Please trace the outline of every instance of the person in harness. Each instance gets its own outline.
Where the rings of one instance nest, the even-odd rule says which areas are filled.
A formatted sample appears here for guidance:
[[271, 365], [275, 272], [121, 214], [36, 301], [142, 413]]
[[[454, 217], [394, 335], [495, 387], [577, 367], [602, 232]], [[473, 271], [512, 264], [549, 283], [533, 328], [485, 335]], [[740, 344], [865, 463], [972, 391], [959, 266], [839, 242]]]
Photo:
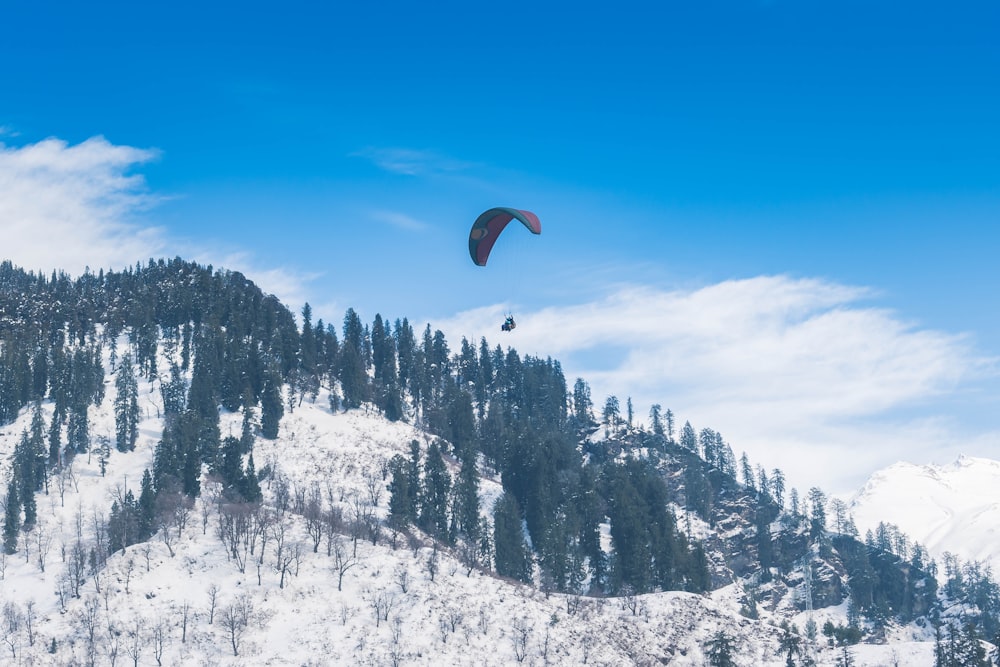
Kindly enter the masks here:
[[505, 320], [501, 327], [502, 331], [509, 332], [516, 328], [516, 324], [512, 315], [508, 315]]

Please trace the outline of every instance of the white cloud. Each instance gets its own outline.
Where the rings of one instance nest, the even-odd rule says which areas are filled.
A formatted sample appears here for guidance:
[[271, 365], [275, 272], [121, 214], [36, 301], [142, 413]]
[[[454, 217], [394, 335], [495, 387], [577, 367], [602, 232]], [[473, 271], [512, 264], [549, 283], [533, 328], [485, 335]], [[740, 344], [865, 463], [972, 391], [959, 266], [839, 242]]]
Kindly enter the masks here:
[[378, 210], [371, 213], [371, 217], [377, 221], [382, 222], [403, 230], [417, 232], [427, 230], [430, 226], [429, 224], [404, 213], [385, 210]]
[[24, 267], [46, 271], [56, 268], [79, 274], [86, 267], [122, 267], [160, 253], [164, 244], [162, 230], [139, 224], [140, 213], [157, 201], [148, 191], [142, 176], [129, 173], [133, 168], [156, 158], [156, 151], [113, 145], [100, 136], [73, 146], [55, 138], [20, 147], [10, 147], [0, 144], [0, 225], [3, 231], [3, 256]]
[[383, 148], [369, 147], [353, 153], [354, 156], [367, 159], [383, 170], [394, 173], [413, 176], [447, 172], [461, 171], [468, 168], [471, 164], [428, 150], [422, 150], [403, 148]]
[[285, 268], [264, 266], [252, 255], [233, 249], [220, 251], [218, 243], [210, 250], [194, 242], [171, 237], [164, 229], [150, 225], [144, 216], [148, 210], [165, 199], [150, 192], [142, 175], [132, 171], [158, 157], [157, 151], [114, 145], [102, 137], [95, 137], [74, 146], [55, 138], [19, 147], [0, 145], [0, 256], [26, 269], [47, 272], [57, 268], [78, 276], [86, 267], [119, 269], [157, 257], [178, 255], [218, 267], [239, 271], [294, 309], [306, 301], [306, 285], [316, 277]]
[[[933, 398], [950, 394], [964, 381], [984, 372], [992, 362], [977, 357], [966, 337], [914, 327], [889, 310], [863, 306], [862, 301], [875, 296], [870, 290], [817, 280], [773, 276], [731, 281], [691, 290], [661, 291], [646, 287], [623, 287], [599, 301], [518, 314], [519, 327], [505, 340], [521, 352], [560, 359], [570, 384], [579, 376], [590, 383], [598, 412], [607, 396], [632, 397], [637, 416], [643, 419], [654, 402], [699, 428], [707, 426], [722, 432], [738, 454], [745, 449], [756, 464], [783, 468], [790, 478], [806, 485], [837, 486], [920, 449], [931, 452], [949, 436], [940, 421], [904, 419], [895, 414]], [[439, 326], [452, 338], [486, 336], [495, 341], [504, 305], [465, 312]]]

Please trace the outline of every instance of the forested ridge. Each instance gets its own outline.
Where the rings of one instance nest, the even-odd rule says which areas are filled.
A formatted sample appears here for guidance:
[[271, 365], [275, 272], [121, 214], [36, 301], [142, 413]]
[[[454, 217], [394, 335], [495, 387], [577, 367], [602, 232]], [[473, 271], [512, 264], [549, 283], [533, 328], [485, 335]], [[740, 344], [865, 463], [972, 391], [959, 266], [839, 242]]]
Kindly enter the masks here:
[[[276, 438], [284, 413], [323, 394], [334, 412], [366, 407], [393, 421], [408, 420], [435, 437], [390, 461], [384, 474], [390, 495], [389, 522], [396, 530], [418, 530], [460, 554], [469, 565], [566, 594], [626, 596], [664, 590], [706, 591], [738, 580], [744, 583], [746, 615], [794, 591], [797, 608], [832, 605], [850, 599], [853, 628], [824, 628], [831, 641], [849, 642], [890, 622], [924, 618], [943, 627], [940, 664], [973, 664], [956, 652], [973, 650], [970, 637], [995, 638], [1000, 630], [1000, 594], [990, 572], [972, 564], [945, 562], [948, 584], [938, 592], [934, 561], [890, 526], [862, 538], [840, 505], [813, 488], [803, 497], [786, 487], [783, 472], [738, 459], [719, 432], [676, 424], [673, 412], [651, 405], [647, 424], [636, 418], [630, 398], [623, 412], [617, 396], [596, 407], [585, 379], [568, 384], [558, 360], [535, 358], [489, 342], [461, 340], [453, 350], [442, 332], [378, 315], [368, 325], [350, 308], [338, 324], [315, 321], [307, 304], [298, 316], [238, 273], [173, 259], [72, 278], [58, 271], [46, 276], [0, 263], [0, 425], [31, 409], [34, 417], [14, 453], [4, 499], [3, 549], [15, 553], [19, 534], [32, 528], [37, 494], [49, 492], [49, 482], [72, 456], [96, 452], [100, 458], [134, 449], [139, 407], [135, 404], [136, 384], [165, 371], [157, 358], [170, 359], [161, 387], [164, 429], [138, 497], [130, 495], [111, 507], [106, 553], [149, 538], [159, 527], [163, 509], [199, 496], [204, 473], [221, 481], [232, 503], [259, 503], [263, 476], [252, 456], [255, 438]], [[91, 432], [87, 411], [114, 390], [116, 427], [113, 437]], [[482, 471], [498, 474], [505, 492], [494, 507], [480, 508], [478, 491]], [[243, 413], [242, 435], [221, 436], [220, 410]], [[963, 625], [943, 620], [946, 604], [963, 605]], [[45, 400], [54, 406], [47, 424], [38, 406]], [[114, 380], [104, 377], [107, 355]], [[604, 527], [612, 548], [601, 547]]]

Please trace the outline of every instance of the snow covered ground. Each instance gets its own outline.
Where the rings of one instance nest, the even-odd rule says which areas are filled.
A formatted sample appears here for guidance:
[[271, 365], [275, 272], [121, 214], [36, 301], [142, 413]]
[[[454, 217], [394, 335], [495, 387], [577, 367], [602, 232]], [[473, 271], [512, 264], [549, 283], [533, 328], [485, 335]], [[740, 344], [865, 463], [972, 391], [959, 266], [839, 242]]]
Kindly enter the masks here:
[[[125, 664], [152, 665], [654, 665], [705, 665], [705, 643], [722, 629], [734, 639], [739, 665], [782, 665], [778, 647], [780, 617], [764, 612], [760, 621], [741, 617], [738, 587], [731, 586], [706, 596], [664, 592], [622, 600], [546, 595], [530, 587], [466, 569], [455, 556], [425, 541], [383, 531], [378, 543], [339, 537], [343, 573], [342, 590], [338, 590], [339, 572], [324, 540], [315, 553], [302, 516], [273, 509], [282, 478], [293, 494], [320, 488], [325, 506], [339, 506], [346, 517], [366, 506], [384, 517], [388, 500], [383, 464], [396, 453], [407, 455], [412, 439], [426, 446], [426, 435], [405, 423], [392, 423], [361, 410], [332, 414], [323, 395], [285, 414], [277, 441], [257, 440], [254, 455], [258, 470], [272, 469], [262, 491], [273, 516], [271, 538], [259, 545], [241, 573], [218, 536], [219, 512], [209, 483], [182, 526], [112, 556], [104, 569], [89, 570], [78, 597], [66, 594], [65, 577], [78, 534], [91, 545], [98, 517], [108, 514], [113, 498], [130, 488], [137, 497], [142, 471], [149, 466], [162, 427], [158, 384], [139, 380], [144, 417], [136, 451], [113, 454], [103, 477], [96, 457], [78, 456], [60, 494], [55, 479], [38, 499], [39, 522], [15, 555], [5, 557], [0, 568], [0, 602], [19, 623], [0, 623], [0, 665], [36, 665]], [[932, 665], [930, 644], [905, 634], [889, 645], [852, 647], [857, 665]], [[0, 428], [0, 478], [7, 479], [11, 452], [32, 417], [27, 410], [16, 422]], [[102, 406], [91, 410], [92, 435], [113, 437], [113, 379], [108, 368], [108, 391]], [[501, 491], [496, 480], [483, 480], [482, 489], [484, 513]], [[222, 435], [240, 434], [240, 416], [226, 414], [222, 421]], [[820, 665], [835, 664], [836, 650], [811, 647]], [[283, 555], [295, 554], [282, 577], [278, 551], [279, 534]], [[819, 626], [827, 616], [843, 623], [844, 611], [816, 612]], [[807, 618], [792, 619], [802, 629]]]

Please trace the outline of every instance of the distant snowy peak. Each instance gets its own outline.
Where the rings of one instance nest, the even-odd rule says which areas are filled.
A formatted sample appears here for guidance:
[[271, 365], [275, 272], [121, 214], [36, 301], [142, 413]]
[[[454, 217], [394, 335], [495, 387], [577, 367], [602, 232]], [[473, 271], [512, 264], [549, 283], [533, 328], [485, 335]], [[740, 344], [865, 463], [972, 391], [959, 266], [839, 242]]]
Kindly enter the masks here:
[[1000, 460], [963, 456], [950, 464], [942, 465], [899, 462], [873, 474], [862, 488], [848, 502], [860, 532], [875, 528], [880, 521], [896, 525], [913, 540], [925, 546], [935, 558], [948, 551], [966, 560], [988, 561], [995, 570], [1000, 570]]

